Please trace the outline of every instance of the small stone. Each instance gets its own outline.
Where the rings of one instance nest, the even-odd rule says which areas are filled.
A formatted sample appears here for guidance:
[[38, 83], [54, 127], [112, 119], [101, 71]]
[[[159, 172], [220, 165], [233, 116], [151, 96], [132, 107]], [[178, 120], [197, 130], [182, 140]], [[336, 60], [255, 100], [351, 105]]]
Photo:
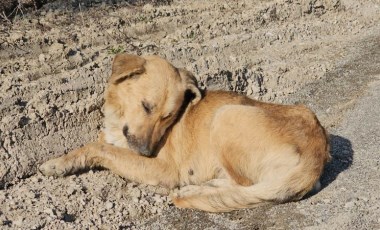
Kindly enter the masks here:
[[137, 186], [137, 183], [133, 182], [131, 182], [127, 184], [128, 189], [129, 188], [133, 188]]
[[323, 201], [322, 199], [323, 203], [328, 204], [332, 201], [329, 199], [323, 199]]
[[6, 198], [6, 194], [2, 191], [0, 191], [0, 200], [5, 200]]
[[56, 55], [62, 53], [63, 49], [64, 46], [62, 44], [58, 43], [53, 43], [49, 48], [49, 52], [52, 53], [54, 53]]
[[137, 216], [139, 213], [138, 207], [131, 207], [129, 210], [128, 214], [129, 214], [131, 218], [132, 216], [132, 218]]
[[150, 205], [148, 201], [149, 200], [143, 199], [141, 199], [140, 198], [139, 203], [141, 206], [146, 206]]
[[123, 196], [123, 192], [120, 191], [116, 193], [116, 198], [117, 200], [122, 199]]
[[76, 192], [76, 188], [74, 186], [70, 186], [67, 190], [67, 194], [70, 195], [72, 195]]
[[162, 208], [157, 207], [157, 214], [161, 214], [163, 210]]
[[32, 191], [27, 191], [24, 193], [27, 198], [31, 199], [35, 198], [36, 194]]
[[155, 202], [160, 204], [163, 203], [164, 199], [163, 201], [162, 197], [157, 194], [153, 197], [153, 199]]
[[141, 197], [141, 192], [140, 190], [136, 188], [136, 189], [131, 190], [130, 194], [132, 198], [133, 201], [137, 203]]
[[38, 58], [38, 59], [41, 63], [45, 62], [45, 55], [44, 54], [40, 54]]
[[9, 39], [13, 41], [20, 40], [22, 38], [23, 34], [18, 32], [14, 32], [12, 33], [11, 33], [9, 38], [11, 38]]
[[344, 207], [347, 208], [352, 208], [354, 205], [355, 207], [355, 205], [354, 201], [349, 201], [351, 202], [347, 202]]
[[81, 54], [78, 52], [72, 55], [69, 55], [68, 58], [69, 61], [74, 64], [78, 64], [82, 62], [83, 60]]
[[50, 208], [46, 208], [45, 210], [44, 208], [44, 213], [48, 214], [49, 216], [54, 217], [55, 216], [54, 211], [54, 210]]
[[13, 225], [21, 227], [23, 224], [24, 218], [23, 217], [19, 217], [11, 223], [13, 224]]
[[150, 11], [154, 9], [153, 5], [148, 3], [149, 4], [145, 4], [143, 7], [143, 10], [146, 11]]
[[71, 214], [65, 213], [64, 212], [63, 217], [64, 222], [74, 222], [75, 220], [75, 216]]
[[108, 211], [110, 209], [113, 208], [114, 204], [113, 203], [108, 201], [109, 202], [106, 202], [105, 206]]

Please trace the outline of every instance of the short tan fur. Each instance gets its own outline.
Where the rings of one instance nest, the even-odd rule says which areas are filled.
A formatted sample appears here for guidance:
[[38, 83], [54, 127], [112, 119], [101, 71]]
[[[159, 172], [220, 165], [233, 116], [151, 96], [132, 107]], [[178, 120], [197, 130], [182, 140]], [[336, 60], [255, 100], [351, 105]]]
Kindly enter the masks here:
[[166, 60], [156, 56], [147, 56], [143, 57], [119, 53], [115, 58], [109, 83], [105, 96], [104, 117], [105, 128], [100, 135], [99, 141], [88, 144], [63, 156], [49, 161], [40, 166], [40, 171], [46, 175], [64, 176], [84, 168], [99, 166], [106, 168], [127, 179], [147, 184], [164, 186], [175, 189], [172, 193], [173, 202], [178, 207], [198, 209], [213, 212], [223, 212], [243, 208], [249, 208], [268, 202], [278, 203], [299, 200], [317, 185], [325, 164], [330, 158], [327, 134], [312, 111], [302, 105], [281, 105], [262, 102], [229, 92], [219, 91], [211, 91], [201, 92], [193, 75], [188, 71], [174, 67]]

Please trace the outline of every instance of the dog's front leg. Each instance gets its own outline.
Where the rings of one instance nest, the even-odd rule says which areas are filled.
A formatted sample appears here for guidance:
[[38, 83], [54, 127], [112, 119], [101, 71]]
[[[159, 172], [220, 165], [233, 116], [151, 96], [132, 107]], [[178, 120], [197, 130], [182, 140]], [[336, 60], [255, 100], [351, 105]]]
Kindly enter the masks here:
[[154, 185], [160, 184], [164, 186], [172, 188], [179, 184], [178, 174], [172, 164], [169, 163], [157, 158], [148, 158], [137, 154], [128, 149], [116, 147], [105, 143], [96, 142], [88, 144], [65, 155], [48, 161], [41, 165], [39, 169], [44, 175], [51, 176], [62, 176], [74, 173], [82, 169], [98, 166], [104, 167], [125, 178], [138, 182]]

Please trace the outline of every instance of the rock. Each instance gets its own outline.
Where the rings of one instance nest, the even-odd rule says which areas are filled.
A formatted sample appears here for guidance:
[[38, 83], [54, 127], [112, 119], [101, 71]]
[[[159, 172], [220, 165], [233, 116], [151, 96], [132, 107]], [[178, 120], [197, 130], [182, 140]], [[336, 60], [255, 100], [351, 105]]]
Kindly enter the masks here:
[[40, 54], [38, 58], [38, 60], [42, 63], [46, 62], [45, 61], [45, 55], [44, 54]]
[[348, 202], [343, 206], [346, 208], [351, 208], [355, 206], [355, 202], [354, 201], [350, 201]]
[[135, 203], [139, 202], [139, 198], [140, 199], [142, 194], [140, 190], [136, 188], [134, 188], [134, 189], [130, 191], [130, 195], [132, 198], [133, 202], [137, 202]]
[[112, 209], [114, 206], [114, 204], [113, 203], [108, 201], [108, 202], [105, 203], [105, 208], [108, 210]]

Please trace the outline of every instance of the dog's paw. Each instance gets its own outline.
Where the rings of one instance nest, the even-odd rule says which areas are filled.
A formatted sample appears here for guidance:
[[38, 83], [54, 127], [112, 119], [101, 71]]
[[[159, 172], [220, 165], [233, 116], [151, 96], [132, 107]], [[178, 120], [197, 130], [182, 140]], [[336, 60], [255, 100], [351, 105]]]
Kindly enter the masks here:
[[171, 192], [170, 197], [173, 203], [176, 207], [183, 208], [188, 208], [190, 207], [186, 204], [188, 203], [186, 198], [185, 196], [184, 198], [185, 194], [183, 194], [183, 190], [181, 189], [176, 189]]
[[192, 185], [188, 185], [179, 189], [174, 190], [172, 194], [170, 195], [174, 198], [182, 198], [191, 196], [195, 196], [201, 194], [203, 190], [202, 186]]
[[200, 185], [187, 185], [178, 189], [173, 190], [171, 194], [172, 198], [180, 198], [196, 196], [209, 194], [214, 193], [229, 186], [231, 186], [231, 184], [230, 180], [224, 179], [214, 179], [209, 181], [208, 181]]
[[39, 168], [39, 170], [43, 175], [48, 176], [52, 176], [61, 177], [66, 175], [69, 174], [70, 170], [69, 163], [62, 158], [64, 157], [60, 157], [58, 158], [52, 159], [42, 164]]

